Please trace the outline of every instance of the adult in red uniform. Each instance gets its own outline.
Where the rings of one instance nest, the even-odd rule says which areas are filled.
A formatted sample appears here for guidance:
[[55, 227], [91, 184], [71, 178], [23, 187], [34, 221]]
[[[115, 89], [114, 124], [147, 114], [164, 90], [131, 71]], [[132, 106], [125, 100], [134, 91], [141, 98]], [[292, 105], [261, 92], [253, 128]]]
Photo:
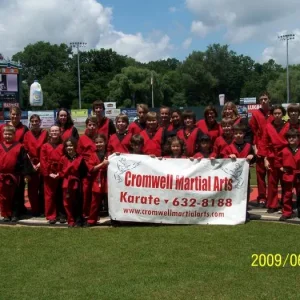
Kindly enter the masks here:
[[218, 116], [218, 114], [216, 110], [213, 106], [207, 106], [204, 111], [204, 119], [198, 121], [196, 125], [203, 133], [203, 134], [207, 135], [211, 138], [212, 144], [213, 146], [217, 137], [220, 136], [221, 132], [221, 128], [220, 124], [215, 120]]
[[[85, 159], [86, 163], [89, 161], [91, 153], [93, 153], [96, 149], [94, 139], [96, 135], [97, 119], [95, 116], [91, 116], [86, 119], [86, 129], [84, 134], [79, 137], [77, 148], [77, 153]], [[88, 216], [90, 209], [91, 202], [92, 196], [92, 186], [91, 175], [87, 171], [86, 176], [83, 177], [82, 182], [83, 205], [83, 216], [86, 217]]]
[[287, 142], [285, 138], [285, 134], [287, 131], [284, 120], [282, 119], [286, 112], [284, 108], [280, 106], [274, 106], [271, 111], [274, 118], [272, 122], [267, 124], [264, 131], [261, 146], [258, 150], [258, 155], [264, 157], [265, 166], [268, 171], [268, 188], [267, 203], [268, 213], [273, 213], [278, 211], [278, 187], [279, 181], [282, 182], [282, 173], [278, 155], [281, 150], [286, 146], [287, 146]]
[[56, 218], [59, 217], [61, 223], [65, 223], [65, 215], [62, 202], [62, 196], [60, 174], [62, 165], [61, 160], [63, 156], [63, 145], [61, 139], [60, 132], [60, 128], [55, 125], [50, 128], [50, 138], [49, 142], [44, 144], [41, 148], [40, 161], [40, 166], [41, 172], [44, 178], [44, 187], [45, 209], [45, 216], [48, 221], [49, 219], [49, 224], [56, 224]]
[[166, 132], [164, 128], [160, 127], [158, 127], [158, 118], [156, 113], [154, 112], [148, 112], [146, 116], [146, 129], [139, 134], [143, 137], [144, 141], [143, 153], [149, 155], [157, 156], [158, 157], [162, 156], [162, 145], [164, 145], [166, 140]]
[[110, 155], [114, 153], [129, 153], [130, 147], [130, 140], [133, 134], [129, 133], [128, 134], [128, 129], [129, 121], [128, 116], [124, 114], [121, 114], [116, 117], [116, 124], [117, 132], [110, 137], [109, 140], [107, 148], [108, 155]]
[[194, 112], [190, 110], [185, 110], [182, 115], [184, 127], [177, 132], [177, 136], [184, 141], [186, 149], [186, 154], [188, 157], [192, 157], [197, 151], [197, 146], [203, 133], [200, 129], [196, 127], [196, 116]]
[[105, 116], [105, 108], [104, 104], [101, 100], [97, 100], [93, 102], [92, 108], [93, 112], [96, 116], [97, 120], [97, 134], [105, 134], [107, 141], [111, 135], [117, 132], [114, 124], [112, 120], [106, 117]]
[[30, 130], [25, 133], [24, 138], [23, 144], [31, 163], [34, 170], [30, 177], [28, 184], [28, 196], [31, 207], [31, 212], [33, 216], [38, 216], [44, 213], [44, 201], [42, 183], [42, 177], [40, 171], [40, 152], [42, 145], [46, 143], [48, 139], [48, 134], [47, 130], [41, 129], [41, 120], [39, 115], [33, 114], [30, 118]]
[[64, 141], [69, 138], [72, 137], [77, 140], [79, 139], [78, 131], [74, 125], [74, 123], [68, 110], [64, 108], [62, 108], [57, 112], [56, 121], [55, 125], [59, 126], [61, 133], [61, 139]]
[[148, 105], [146, 104], [137, 104], [137, 111], [138, 119], [131, 123], [128, 128], [128, 132], [134, 135], [135, 134], [140, 134], [141, 132], [142, 131], [146, 129], [146, 116], [149, 111]]
[[[293, 188], [295, 188], [297, 194], [299, 194], [300, 188], [300, 183], [297, 179], [298, 175], [300, 172], [300, 160], [299, 139], [300, 133], [297, 129], [293, 128], [286, 133], [286, 137], [288, 142], [288, 146], [283, 148], [283, 149], [279, 154], [280, 169], [283, 173], [283, 183], [282, 181], [283, 189], [283, 200], [282, 215], [280, 218], [281, 221], [285, 221], [293, 217], [293, 205], [292, 201], [293, 193]], [[297, 200], [298, 218], [299, 216], [300, 209], [299, 204], [300, 204]]]
[[267, 171], [264, 165], [264, 158], [259, 155], [257, 155], [259, 151], [258, 150], [261, 146], [264, 128], [266, 127], [266, 125], [274, 120], [273, 116], [270, 111], [270, 96], [267, 92], [263, 92], [259, 97], [259, 101], [261, 108], [253, 112], [251, 118], [249, 122], [249, 126], [250, 126], [254, 135], [254, 149], [256, 156], [256, 175], [257, 179], [258, 195], [257, 199], [258, 203], [265, 207], [266, 203], [267, 196], [266, 195], [267, 188], [266, 187], [266, 179]]
[[87, 171], [87, 167], [84, 158], [76, 153], [77, 141], [73, 138], [68, 138], [64, 143], [64, 155], [61, 161], [62, 165], [62, 169], [60, 175], [63, 179], [62, 187], [63, 195], [63, 204], [66, 212], [68, 225], [70, 227], [79, 227], [83, 225], [84, 221], [82, 211], [82, 202], [81, 183], [81, 179], [85, 176]]
[[100, 133], [95, 139], [96, 151], [91, 154], [90, 159], [88, 163], [88, 167], [89, 171], [92, 176], [92, 200], [90, 210], [87, 221], [87, 226], [94, 226], [97, 224], [99, 209], [101, 204], [107, 197], [107, 169], [108, 163], [106, 149], [107, 144], [106, 140], [106, 136]]
[[7, 222], [11, 221], [14, 222], [18, 221], [19, 215], [17, 199], [15, 196], [16, 191], [18, 190], [21, 174], [25, 175], [25, 164], [26, 154], [24, 149], [21, 143], [15, 141], [15, 127], [7, 125], [2, 128], [2, 140], [0, 143], [0, 206], [1, 214], [4, 219], [3, 221]]
[[216, 154], [216, 158], [222, 158], [222, 152], [226, 146], [230, 145], [232, 143], [233, 139], [233, 120], [228, 118], [223, 118], [220, 125], [221, 125], [222, 133], [219, 137], [216, 138], [213, 148], [213, 152]]

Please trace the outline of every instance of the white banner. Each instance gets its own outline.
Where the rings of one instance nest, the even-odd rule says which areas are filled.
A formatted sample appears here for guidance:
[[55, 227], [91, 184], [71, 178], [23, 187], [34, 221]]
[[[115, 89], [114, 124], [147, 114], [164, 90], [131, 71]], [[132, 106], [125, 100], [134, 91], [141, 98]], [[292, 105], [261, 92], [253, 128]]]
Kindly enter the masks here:
[[112, 219], [122, 221], [159, 223], [180, 224], [223, 224], [232, 225], [244, 223], [246, 218], [247, 190], [249, 170], [249, 166], [245, 159], [224, 159], [212, 160], [206, 159], [190, 161], [189, 159], [165, 159], [161, 160], [145, 155], [122, 154], [118, 156], [114, 154], [109, 157], [108, 178], [108, 190], [109, 212]]
[[50, 111], [28, 111], [28, 127], [30, 123], [30, 117], [34, 114], [36, 114], [40, 116], [41, 120], [41, 128], [50, 128], [53, 124], [54, 126], [55, 120], [54, 111], [52, 110], [48, 110]]

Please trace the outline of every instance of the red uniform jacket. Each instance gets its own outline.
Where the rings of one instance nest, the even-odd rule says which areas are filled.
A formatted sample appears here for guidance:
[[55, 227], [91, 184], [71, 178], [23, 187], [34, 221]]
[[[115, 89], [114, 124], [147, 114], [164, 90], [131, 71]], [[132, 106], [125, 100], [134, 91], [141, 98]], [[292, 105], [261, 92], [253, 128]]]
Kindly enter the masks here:
[[97, 171], [92, 172], [93, 168], [97, 165], [101, 163], [106, 158], [107, 158], [105, 154], [97, 152], [93, 152], [91, 155], [87, 165], [92, 178], [92, 192], [97, 193], [107, 193], [107, 166], [102, 167]]
[[24, 147], [27, 152], [30, 159], [33, 165], [37, 165], [40, 161], [40, 153], [42, 145], [46, 143], [48, 138], [48, 133], [46, 130], [42, 130], [38, 133], [40, 134], [36, 136], [31, 132], [33, 131], [27, 131], [24, 136], [24, 142], [23, 140]]
[[164, 156], [164, 158], [176, 158], [183, 159], [187, 158], [187, 157], [183, 155], [179, 157], [175, 157], [172, 155], [166, 155], [168, 156]]
[[106, 137], [108, 142], [109, 137], [113, 134], [116, 133], [116, 130], [112, 120], [108, 118], [105, 117], [98, 123], [97, 134], [104, 134]]
[[295, 124], [291, 124], [289, 120], [288, 120], [285, 125], [286, 129], [285, 127], [286, 131], [287, 131], [293, 128], [293, 129], [297, 129], [300, 133], [300, 121], [297, 121], [299, 122]]
[[233, 139], [231, 139], [228, 141], [225, 140], [223, 136], [220, 136], [216, 138], [213, 148], [213, 152], [215, 153], [217, 158], [222, 158], [222, 152], [225, 148], [226, 147], [232, 143]]
[[195, 154], [193, 157], [194, 158], [202, 158], [200, 159], [205, 158], [216, 158], [216, 153], [212, 152], [211, 151], [208, 155], [203, 153], [200, 151], [196, 153]]
[[229, 155], [233, 154], [238, 158], [247, 158], [247, 156], [251, 154], [254, 155], [254, 152], [251, 144], [247, 143], [241, 144], [243, 145], [238, 145], [234, 142], [232, 143], [223, 149], [222, 154], [224, 158], [228, 158], [229, 156]]
[[140, 134], [144, 139], [144, 146], [142, 152], [145, 154], [150, 155], [161, 156], [162, 148], [161, 146], [163, 142], [164, 129], [160, 127], [152, 137], [147, 130], [143, 130]]
[[288, 129], [284, 124], [282, 128], [280, 128], [279, 132], [277, 131], [272, 122], [267, 124], [264, 131], [260, 149], [258, 149], [258, 155], [259, 155], [270, 158], [275, 161], [274, 162], [274, 166], [276, 167], [280, 167], [279, 161], [278, 158], [278, 154], [284, 147], [288, 145], [287, 141], [285, 138], [285, 134], [288, 130]]
[[64, 154], [63, 153], [63, 144], [61, 144], [55, 145], [48, 142], [41, 147], [40, 160], [40, 169], [43, 176], [48, 176], [52, 173], [56, 174], [61, 172], [61, 160]]
[[[22, 122], [20, 122], [15, 128], [16, 131], [15, 136], [15, 141], [22, 143], [23, 143], [24, 136], [27, 131], [28, 131], [28, 127], [22, 124]], [[5, 124], [0, 125], [0, 142], [3, 141], [3, 129], [5, 125], [10, 125], [7, 123]]]
[[173, 127], [175, 126], [171, 123], [168, 127], [167, 129], [167, 133], [169, 137], [174, 136], [176, 136], [178, 131], [183, 128], [181, 125], [180, 125], [176, 127]]
[[107, 148], [108, 155], [112, 155], [111, 154], [116, 152], [123, 153], [129, 153], [130, 145], [130, 140], [132, 136], [132, 134], [127, 132], [127, 133], [121, 135], [121, 134], [116, 133], [112, 135], [109, 139], [109, 140]]
[[203, 132], [196, 127], [195, 127], [189, 135], [186, 134], [184, 128], [179, 130], [177, 133], [178, 138], [182, 139], [185, 144], [186, 148], [186, 153], [188, 157], [192, 157], [196, 152], [197, 150], [197, 146], [200, 138]]
[[258, 150], [261, 146], [264, 129], [268, 123], [271, 123], [274, 119], [274, 118], [270, 113], [266, 114], [264, 112], [261, 108], [257, 110], [253, 111], [252, 116], [249, 122], [249, 126], [251, 127], [254, 137], [254, 143]]
[[136, 134], [140, 134], [142, 131], [146, 129], [146, 123], [142, 123], [142, 124], [137, 120], [135, 121], [130, 124], [128, 128], [128, 132], [132, 134], [132, 135]]
[[77, 140], [79, 139], [78, 131], [77, 131], [76, 127], [72, 126], [69, 128], [65, 129], [61, 127], [60, 126], [61, 132], [61, 137], [64, 142], [67, 139], [72, 137]]
[[76, 158], [72, 159], [65, 155], [64, 155], [61, 160], [62, 167], [60, 175], [63, 179], [62, 188], [65, 189], [72, 189], [70, 190], [80, 189], [80, 185], [81, 178], [82, 178], [86, 175], [87, 169], [84, 159], [82, 156], [77, 156]]
[[286, 168], [286, 172], [283, 173], [283, 180], [289, 182], [293, 182], [295, 178], [295, 175], [300, 173], [300, 149], [297, 150], [297, 152], [293, 153], [292, 149], [288, 146], [284, 148], [279, 152], [279, 157], [280, 167]]
[[78, 154], [83, 156], [86, 161], [88, 161], [89, 158], [91, 153], [96, 151], [96, 147], [94, 142], [92, 138], [90, 137], [85, 133], [85, 134], [80, 136], [78, 142], [77, 148], [77, 152]]
[[206, 122], [205, 119], [201, 119], [203, 120], [199, 120], [196, 125], [202, 132], [210, 137], [212, 141], [212, 145], [213, 145], [217, 137], [220, 136], [221, 132], [221, 126], [216, 121], [213, 127], [211, 128], [208, 127]]

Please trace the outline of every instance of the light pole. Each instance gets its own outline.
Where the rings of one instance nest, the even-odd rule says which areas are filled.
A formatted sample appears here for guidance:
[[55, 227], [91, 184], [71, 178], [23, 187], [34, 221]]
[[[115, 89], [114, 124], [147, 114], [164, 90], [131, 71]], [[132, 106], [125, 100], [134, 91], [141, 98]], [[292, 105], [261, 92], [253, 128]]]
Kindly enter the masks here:
[[288, 104], [290, 99], [289, 82], [289, 69], [288, 52], [288, 41], [294, 39], [295, 37], [295, 35], [293, 34], [287, 34], [279, 36], [278, 37], [279, 39], [283, 41], [286, 41], [286, 60], [287, 76], [287, 102]]
[[79, 109], [81, 109], [81, 92], [80, 75], [80, 52], [79, 48], [81, 47], [85, 47], [86, 45], [86, 43], [82, 42], [71, 42], [70, 45], [73, 48], [77, 48], [77, 56], [78, 72], [78, 87], [79, 105]]

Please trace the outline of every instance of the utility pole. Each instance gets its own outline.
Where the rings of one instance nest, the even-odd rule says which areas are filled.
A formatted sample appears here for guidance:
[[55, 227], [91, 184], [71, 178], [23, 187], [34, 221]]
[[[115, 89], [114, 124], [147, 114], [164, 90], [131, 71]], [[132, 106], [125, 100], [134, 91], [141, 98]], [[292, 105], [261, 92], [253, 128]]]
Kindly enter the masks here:
[[277, 37], [282, 41], [286, 41], [286, 60], [287, 78], [287, 103], [289, 103], [290, 99], [289, 79], [289, 65], [288, 48], [288, 42], [289, 40], [293, 40], [295, 37], [295, 35], [293, 34], [285, 34]]
[[154, 87], [153, 76], [153, 72], [151, 72], [151, 80], [152, 94], [152, 108], [154, 108]]
[[79, 109], [81, 109], [81, 89], [80, 72], [80, 47], [85, 47], [87, 43], [81, 42], [71, 42], [70, 45], [73, 48], [77, 48], [77, 56], [78, 74], [78, 98], [79, 96], [78, 105]]

